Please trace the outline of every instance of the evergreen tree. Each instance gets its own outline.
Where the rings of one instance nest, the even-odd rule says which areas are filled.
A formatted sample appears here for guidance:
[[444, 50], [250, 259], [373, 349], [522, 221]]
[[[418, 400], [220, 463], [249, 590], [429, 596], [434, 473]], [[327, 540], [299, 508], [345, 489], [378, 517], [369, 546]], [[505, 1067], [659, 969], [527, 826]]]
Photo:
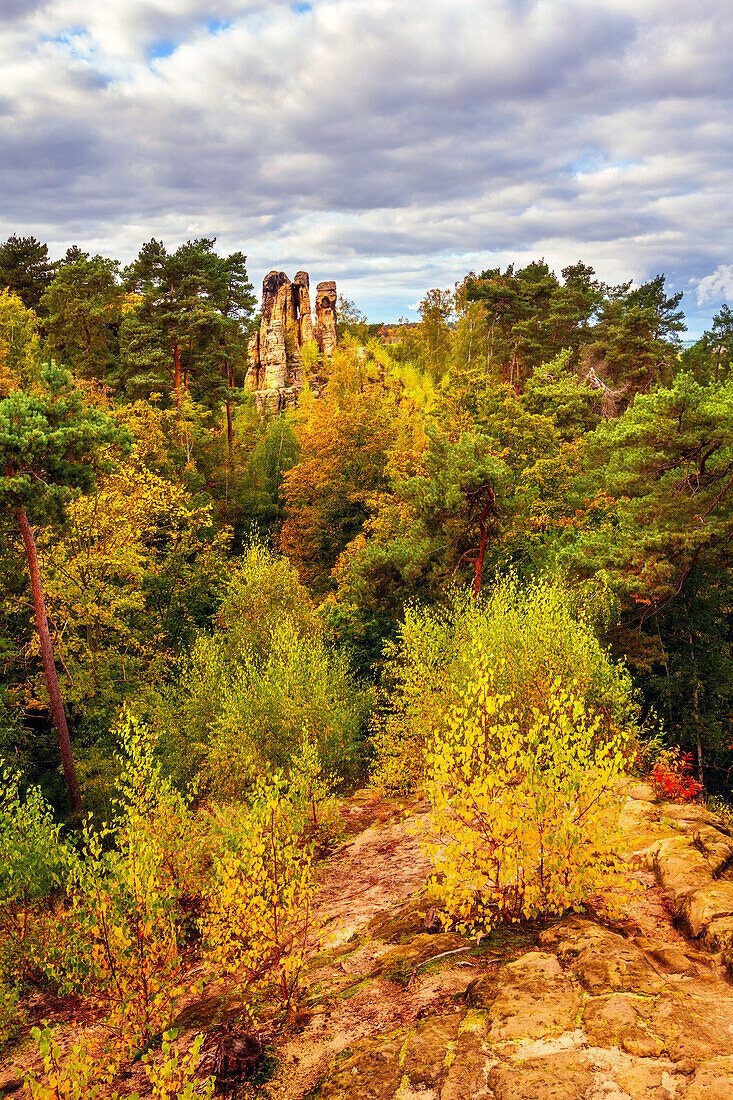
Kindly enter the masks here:
[[627, 403], [638, 392], [646, 393], [657, 384], [669, 384], [673, 381], [674, 366], [681, 347], [679, 333], [685, 330], [684, 316], [679, 307], [683, 292], [667, 297], [664, 274], [632, 290], [629, 283], [614, 289], [601, 310], [594, 332], [594, 348], [598, 362], [602, 363], [601, 372], [611, 384], [625, 392]]
[[227, 402], [227, 390], [232, 388], [236, 373], [243, 377], [245, 328], [255, 302], [246, 272], [246, 258], [240, 251], [222, 259], [214, 252], [215, 239], [203, 238], [185, 243], [174, 253], [168, 253], [162, 243], [154, 239], [143, 246], [137, 258], [125, 271], [125, 286], [140, 297], [138, 307], [125, 318], [121, 335], [129, 390], [149, 392], [163, 386], [170, 389], [176, 406], [180, 407], [183, 394], [191, 390], [193, 399], [212, 408]]
[[56, 274], [41, 300], [45, 314], [44, 329], [48, 351], [80, 376], [109, 382], [118, 364], [118, 335], [120, 322], [127, 309], [131, 307], [119, 280], [119, 262], [96, 255], [91, 258], [77, 250], [69, 249], [65, 260], [58, 266]]
[[54, 658], [39, 567], [34, 528], [63, 520], [65, 506], [75, 493], [91, 487], [100, 461], [97, 449], [106, 444], [129, 445], [129, 435], [117, 427], [112, 420], [98, 409], [85, 407], [70, 375], [52, 365], [42, 372], [41, 381], [27, 392], [16, 390], [0, 401], [0, 467], [4, 475], [0, 479], [0, 502], [7, 517], [14, 516], [21, 533], [29, 569], [46, 686], [58, 735], [64, 772], [72, 814], [78, 819], [81, 809], [81, 798]]
[[21, 237], [12, 234], [0, 247], [0, 289], [7, 287], [18, 296], [26, 307], [38, 311], [42, 296], [53, 278], [54, 267], [48, 256], [48, 246], [40, 242], [34, 237]]

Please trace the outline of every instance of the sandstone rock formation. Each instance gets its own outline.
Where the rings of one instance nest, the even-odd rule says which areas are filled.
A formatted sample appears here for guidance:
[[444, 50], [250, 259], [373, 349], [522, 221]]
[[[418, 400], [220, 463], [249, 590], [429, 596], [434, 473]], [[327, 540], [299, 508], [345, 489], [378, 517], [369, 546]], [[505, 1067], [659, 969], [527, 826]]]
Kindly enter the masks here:
[[301, 365], [301, 348], [315, 338], [320, 352], [325, 356], [332, 356], [336, 343], [336, 284], [332, 281], [318, 283], [316, 298], [316, 325], [314, 329], [311, 309], [308, 272], [298, 271], [292, 283], [285, 272], [271, 271], [264, 277], [262, 297], [262, 318], [259, 330], [251, 337], [248, 346], [250, 364], [244, 384], [256, 391], [260, 413], [268, 414], [294, 402], [303, 383]]
[[[390, 800], [371, 790], [359, 790], [339, 808], [345, 841], [320, 868], [318, 892], [313, 903], [314, 926], [324, 932], [311, 943], [304, 965], [311, 984], [291, 1024], [271, 1034], [277, 1053], [267, 1091], [285, 1100], [577, 1100], [729, 1100], [733, 1095], [733, 845], [731, 830], [702, 806], [660, 803], [648, 785], [629, 780], [622, 788], [624, 849], [638, 887], [634, 896], [616, 898], [622, 910], [614, 919], [604, 908], [516, 925], [500, 925], [478, 939], [436, 927], [436, 900], [424, 886], [433, 868], [422, 847], [416, 822], [431, 812], [428, 800]], [[208, 986], [185, 1004], [175, 1022], [183, 1050], [202, 1028], [221, 1039], [221, 1023], [240, 1026], [243, 1001], [215, 975]], [[38, 1060], [25, 1039], [2, 1055], [0, 1090], [20, 1100], [24, 1076]], [[54, 1001], [47, 1009], [65, 1050], [78, 1036], [64, 1003]], [[150, 1095], [144, 1066], [130, 1070], [130, 1083], [143, 1098]], [[200, 1062], [200, 1073], [214, 1073], [219, 1050], [233, 1051], [222, 1042]], [[675, 928], [670, 908], [683, 926]]]
[[319, 349], [324, 355], [332, 355], [337, 342], [336, 331], [336, 283], [332, 281], [325, 281], [317, 284], [315, 305], [316, 317], [316, 338]]
[[298, 342], [300, 347], [314, 339], [314, 331], [312, 319], [309, 291], [309, 277], [306, 271], [298, 271], [295, 276], [293, 285], [298, 322]]

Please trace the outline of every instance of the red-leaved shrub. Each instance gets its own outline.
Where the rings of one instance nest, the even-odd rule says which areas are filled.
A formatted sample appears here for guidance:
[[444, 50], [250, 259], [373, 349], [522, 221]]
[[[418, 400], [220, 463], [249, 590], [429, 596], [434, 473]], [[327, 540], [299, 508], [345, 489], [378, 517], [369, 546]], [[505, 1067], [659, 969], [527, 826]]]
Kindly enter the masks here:
[[684, 753], [678, 748], [672, 748], [664, 751], [653, 767], [650, 778], [658, 796], [671, 801], [691, 802], [703, 797], [704, 787], [692, 776], [693, 758], [691, 753]]

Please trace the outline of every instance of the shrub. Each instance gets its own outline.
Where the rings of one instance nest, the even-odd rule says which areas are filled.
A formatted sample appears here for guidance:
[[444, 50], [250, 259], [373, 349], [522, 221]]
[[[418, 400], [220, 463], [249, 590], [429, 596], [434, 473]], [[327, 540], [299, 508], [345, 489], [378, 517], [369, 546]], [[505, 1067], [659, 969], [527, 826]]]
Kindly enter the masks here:
[[58, 979], [56, 960], [65, 954], [69, 946], [54, 907], [54, 898], [65, 886], [70, 865], [74, 862], [75, 853], [60, 837], [60, 826], [54, 824], [51, 808], [38, 788], [32, 787], [22, 797], [17, 777], [8, 768], [0, 767], [0, 1049], [20, 1030], [25, 1014], [24, 1006], [30, 984], [55, 985]]
[[172, 1045], [178, 1033], [172, 1029], [162, 1035], [162, 1061], [156, 1061], [150, 1053], [144, 1057], [146, 1071], [152, 1090], [152, 1100], [211, 1100], [214, 1091], [215, 1081], [213, 1077], [208, 1077], [201, 1081], [196, 1077], [196, 1069], [199, 1059], [204, 1037], [202, 1033], [198, 1035], [183, 1058]]
[[480, 642], [468, 661], [469, 677], [461, 698], [444, 712], [428, 762], [428, 792], [435, 808], [426, 845], [439, 871], [435, 887], [455, 920], [465, 927], [490, 927], [496, 920], [528, 918], [578, 907], [593, 894], [625, 883], [618, 852], [618, 799], [614, 788], [625, 763], [626, 739], [623, 734], [601, 735], [601, 717], [588, 715], [581, 694], [554, 680], [542, 705], [533, 708], [530, 719], [500, 687], [501, 669]]
[[181, 990], [181, 979], [187, 967], [187, 920], [180, 903], [201, 858], [195, 823], [184, 801], [154, 761], [152, 740], [146, 730], [131, 720], [123, 729], [123, 744], [127, 755], [119, 781], [113, 826], [97, 831], [84, 827], [84, 857], [78, 864], [71, 889], [70, 932], [77, 946], [77, 962], [67, 977], [70, 987], [95, 999], [105, 1012], [105, 1023], [120, 1050], [128, 1056], [170, 1025]]
[[264, 654], [273, 648], [273, 636], [284, 617], [290, 621], [296, 635], [302, 638], [309, 638], [322, 633], [322, 627], [310, 597], [287, 558], [276, 554], [257, 538], [252, 538], [228, 583], [224, 599], [216, 616], [217, 629], [228, 642], [231, 657], [235, 659], [242, 650], [251, 649]]
[[150, 723], [160, 730], [159, 745], [167, 768], [181, 783], [199, 774], [203, 791], [216, 799], [245, 798], [255, 775], [267, 767], [284, 768], [298, 747], [302, 728], [308, 726], [324, 766], [344, 777], [354, 774], [359, 765], [362, 733], [372, 706], [372, 692], [356, 682], [347, 656], [328, 647], [308, 596], [287, 561], [256, 545], [248, 550], [243, 564], [233, 580], [218, 619], [219, 628], [212, 637], [199, 637], [175, 684], [163, 691], [150, 710]]
[[[43, 1064], [44, 1076], [34, 1070], [30, 1071], [24, 1083], [33, 1100], [119, 1100], [120, 1094], [112, 1085], [121, 1065], [109, 1049], [97, 1043], [94, 1047], [85, 1037], [73, 1045], [70, 1052], [64, 1058], [52, 1029], [45, 1023], [42, 1028], [32, 1028], [31, 1036], [37, 1043]], [[198, 1035], [184, 1057], [172, 1046], [177, 1033], [170, 1030], [162, 1035], [162, 1059], [156, 1059], [149, 1053], [143, 1059], [150, 1086], [152, 1100], [192, 1100], [196, 1097], [211, 1100], [214, 1089], [214, 1078], [209, 1076], [201, 1082], [195, 1075], [203, 1041], [203, 1035]]]
[[75, 1043], [65, 1058], [51, 1028], [45, 1022], [42, 1028], [34, 1027], [30, 1035], [38, 1045], [44, 1072], [43, 1076], [33, 1069], [27, 1075], [24, 1083], [33, 1100], [118, 1100], [119, 1093], [111, 1088], [112, 1082], [119, 1067], [116, 1061], [105, 1052], [97, 1051], [84, 1037]]
[[705, 794], [704, 788], [691, 774], [694, 766], [692, 753], [683, 753], [679, 747], [664, 749], [660, 754], [650, 773], [650, 778], [658, 797], [680, 802], [690, 802], [698, 800]]
[[293, 830], [285, 780], [277, 774], [272, 780], [259, 779], [248, 807], [232, 805], [214, 812], [223, 840], [222, 850], [216, 857], [207, 898], [205, 933], [208, 955], [221, 974], [237, 977], [250, 996], [265, 986], [273, 987], [283, 1007], [287, 1009], [297, 992], [310, 930], [311, 904], [315, 887], [312, 875], [312, 849], [302, 846], [297, 830]]
[[303, 726], [309, 728], [325, 766], [345, 776], [352, 775], [358, 764], [360, 733], [370, 708], [370, 691], [357, 685], [345, 655], [330, 650], [320, 637], [305, 640], [299, 637], [291, 622], [284, 619], [274, 632], [272, 649], [263, 659], [252, 651], [247, 652], [221, 688], [219, 713], [211, 730], [204, 768], [206, 788], [219, 797], [235, 797], [240, 794], [248, 772], [269, 765], [279, 768], [285, 767], [298, 746]]
[[494, 673], [497, 692], [511, 696], [516, 720], [526, 730], [556, 681], [573, 690], [592, 719], [598, 719], [599, 734], [614, 736], [616, 732], [637, 730], [638, 711], [629, 674], [606, 655], [583, 607], [577, 607], [574, 595], [557, 582], [542, 581], [521, 590], [514, 579], [498, 581], [486, 595], [474, 601], [466, 591], [454, 591], [445, 609], [427, 609], [417, 605], [407, 610], [395, 644], [388, 651], [386, 704], [373, 724], [374, 782], [383, 789], [406, 792], [418, 785], [425, 773], [426, 762], [446, 709], [461, 701], [471, 676], [469, 658], [479, 644], [495, 658]]

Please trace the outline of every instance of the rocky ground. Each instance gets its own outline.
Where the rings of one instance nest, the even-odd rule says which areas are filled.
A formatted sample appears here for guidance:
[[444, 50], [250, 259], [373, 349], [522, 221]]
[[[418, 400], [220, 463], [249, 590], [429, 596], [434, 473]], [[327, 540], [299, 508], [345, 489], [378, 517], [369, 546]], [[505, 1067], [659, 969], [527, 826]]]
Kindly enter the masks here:
[[336, 945], [313, 970], [308, 1023], [282, 1047], [280, 1068], [267, 1088], [273, 1097], [369, 1100], [730, 1100], [733, 1096], [733, 987], [728, 979], [733, 960], [733, 883], [725, 878], [733, 857], [733, 839], [703, 807], [658, 803], [647, 785], [628, 786], [622, 820], [640, 891], [619, 925], [577, 915], [543, 926], [496, 932], [477, 947], [450, 933], [427, 933], [424, 923], [431, 899], [420, 895], [428, 869], [415, 835], [415, 819], [427, 806], [411, 806], [409, 815], [365, 792], [349, 806], [355, 819], [366, 813], [377, 816], [325, 867], [321, 894], [325, 917], [345, 920]]
[[[627, 786], [622, 817], [629, 859], [640, 888], [616, 924], [590, 914], [515, 929], [498, 929], [478, 943], [441, 930], [429, 912], [432, 900], [422, 890], [430, 869], [420, 849], [417, 826], [428, 804], [386, 802], [370, 791], [359, 792], [344, 808], [347, 839], [322, 867], [318, 907], [324, 940], [310, 964], [310, 990], [300, 1015], [274, 1044], [268, 1080], [245, 1088], [242, 1095], [299, 1100], [576, 1100], [731, 1100], [733, 1096], [733, 984], [733, 838], [703, 807], [658, 803], [647, 785]], [[203, 1000], [182, 1012], [183, 1045], [202, 1027], [216, 1037], [215, 1025], [237, 1008], [212, 984]], [[18, 1079], [18, 1063], [0, 1072], [0, 1090]]]

